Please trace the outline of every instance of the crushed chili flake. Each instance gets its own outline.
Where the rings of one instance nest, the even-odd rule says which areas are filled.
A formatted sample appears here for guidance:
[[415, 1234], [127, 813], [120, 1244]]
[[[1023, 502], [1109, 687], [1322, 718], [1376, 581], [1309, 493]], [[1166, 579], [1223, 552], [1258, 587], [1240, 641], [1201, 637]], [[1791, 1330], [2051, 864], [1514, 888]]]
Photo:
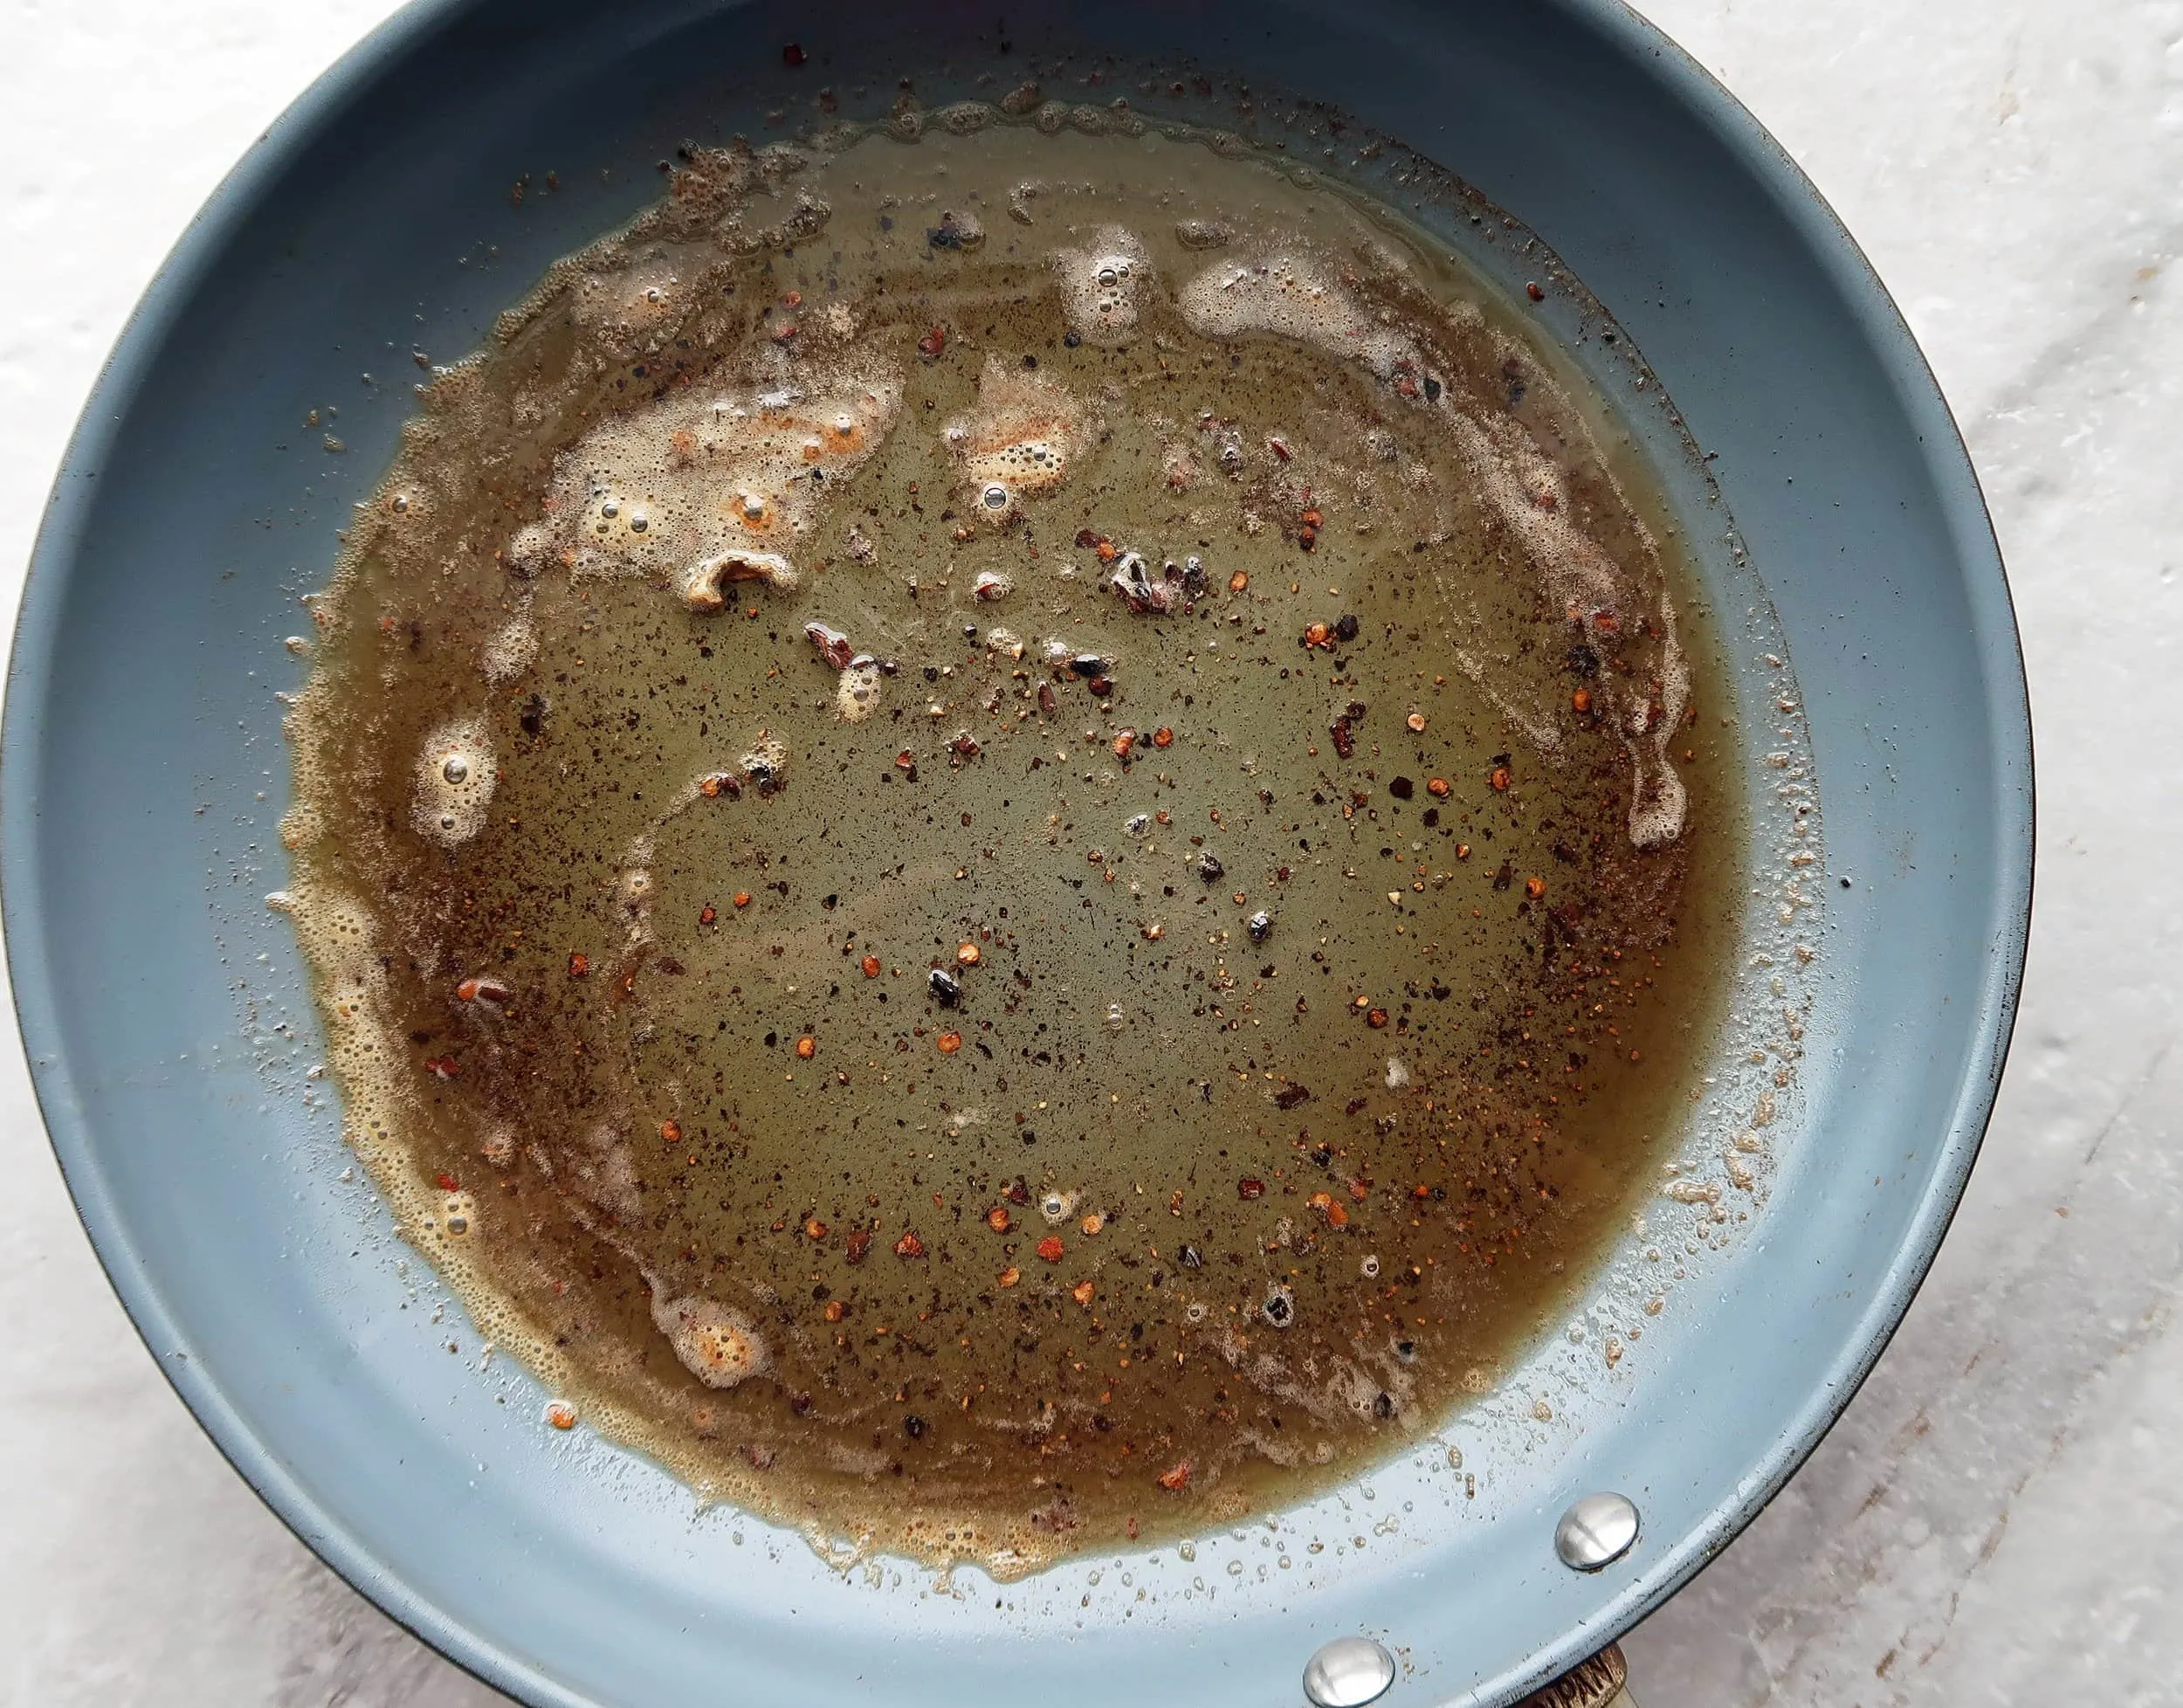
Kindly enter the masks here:
[[943, 1055], [952, 1055], [960, 1050], [963, 1041], [960, 1031], [949, 1030], [940, 1034], [936, 1040], [937, 1048]]
[[1159, 1487], [1170, 1492], [1181, 1492], [1188, 1487], [1192, 1475], [1193, 1462], [1186, 1457], [1156, 1478]]
[[1591, 695], [1588, 689], [1580, 687], [1574, 691], [1572, 697], [1572, 709], [1580, 715], [1588, 713], [1591, 707]]
[[966, 941], [960, 944], [956, 952], [956, 959], [959, 964], [965, 966], [974, 966], [981, 960], [981, 952], [975, 943]]
[[899, 751], [893, 761], [895, 768], [901, 770], [906, 771], [913, 768], [915, 764], [914, 755], [908, 749]]
[[573, 1429], [577, 1420], [577, 1415], [574, 1408], [564, 1402], [556, 1401], [549, 1403], [544, 1409], [545, 1421], [556, 1430], [566, 1431]]
[[512, 999], [513, 993], [508, 987], [496, 980], [481, 977], [472, 977], [463, 981], [457, 988], [458, 999], [465, 1002], [482, 1001], [494, 1005], [504, 1004]]
[[1545, 293], [1541, 286], [1535, 282], [1527, 282], [1525, 289], [1528, 297], [1533, 303], [1544, 300]]
[[803, 1231], [808, 1237], [815, 1241], [823, 1240], [829, 1230], [827, 1223], [815, 1216], [807, 1219], [803, 1225]]
[[839, 1323], [844, 1315], [844, 1305], [839, 1298], [827, 1301], [823, 1313], [825, 1320], [830, 1323]]
[[1533, 901], [1543, 898], [1546, 886], [1543, 878], [1534, 876], [1525, 878], [1525, 895]]
[[717, 920], [717, 911], [712, 905], [706, 904], [701, 908], [699, 917], [699, 921], [701, 926], [710, 926]]
[[1016, 1266], [1009, 1265], [1002, 1270], [996, 1278], [997, 1284], [1003, 1288], [1010, 1288], [1017, 1284], [1021, 1278], [1021, 1271]]
[[937, 324], [931, 327], [918, 341], [918, 348], [920, 354], [928, 358], [936, 358], [943, 353], [947, 341], [945, 329]]
[[750, 892], [738, 892], [732, 899], [733, 906], [739, 910], [748, 907], [752, 899]]
[[1152, 738], [1154, 747], [1164, 749], [1171, 746], [1174, 739], [1174, 733], [1170, 727], [1162, 727], [1155, 730]]
[[1505, 792], [1511, 786], [1512, 774], [1508, 767], [1498, 766], [1491, 771], [1489, 780], [1491, 787], [1498, 792]]
[[1035, 1249], [1037, 1256], [1043, 1260], [1050, 1264], [1058, 1263], [1064, 1254], [1064, 1242], [1057, 1236], [1050, 1235], [1040, 1240]]
[[678, 1145], [682, 1142], [683, 1133], [678, 1122], [671, 1119], [660, 1121], [658, 1130], [663, 1140], [670, 1145]]
[[1249, 578], [1247, 572], [1239, 569], [1231, 574], [1228, 584], [1229, 590], [1234, 593], [1241, 593], [1248, 589]]
[[1245, 1201], [1255, 1201], [1264, 1196], [1265, 1189], [1263, 1181], [1250, 1177], [1245, 1177], [1238, 1181], [1239, 1197]]
[[816, 1051], [816, 1039], [809, 1034], [799, 1038], [795, 1045], [795, 1053], [800, 1059], [809, 1060], [814, 1057]]
[[882, 963], [878, 956], [871, 954], [865, 954], [860, 963], [861, 971], [867, 979], [877, 978], [882, 969]]
[[845, 1244], [845, 1255], [848, 1262], [853, 1264], [861, 1263], [869, 1250], [872, 1239], [871, 1234], [868, 1230], [858, 1229], [850, 1231]]
[[985, 1219], [989, 1228], [996, 1233], [1006, 1233], [1011, 1226], [1011, 1216], [1006, 1206], [996, 1206], [988, 1212]]
[[429, 1058], [424, 1064], [425, 1070], [442, 1080], [450, 1080], [458, 1077], [461, 1071], [458, 1062], [451, 1055], [444, 1055]]
[[1429, 780], [1426, 785], [1429, 794], [1437, 798], [1445, 798], [1450, 792], [1450, 785], [1446, 779], [1436, 777]]
[[1368, 1010], [1366, 1016], [1367, 1025], [1375, 1030], [1385, 1028], [1388, 1023], [1388, 1015], [1387, 1010], [1381, 1008], [1374, 1007]]
[[588, 977], [591, 969], [589, 958], [581, 953], [571, 952], [568, 961], [568, 975], [574, 980]]
[[450, 1173], [443, 1171], [436, 1174], [436, 1182], [443, 1191], [452, 1193], [459, 1191], [460, 1188], [458, 1180]]
[[906, 1258], [915, 1258], [924, 1257], [926, 1249], [920, 1238], [913, 1232], [906, 1232], [895, 1243], [893, 1250], [896, 1256]]
[[1072, 1296], [1081, 1306], [1089, 1307], [1095, 1294], [1095, 1284], [1087, 1278], [1071, 1289]]
[[1413, 733], [1422, 733], [1427, 726], [1427, 720], [1422, 713], [1412, 712], [1405, 720], [1406, 727]]

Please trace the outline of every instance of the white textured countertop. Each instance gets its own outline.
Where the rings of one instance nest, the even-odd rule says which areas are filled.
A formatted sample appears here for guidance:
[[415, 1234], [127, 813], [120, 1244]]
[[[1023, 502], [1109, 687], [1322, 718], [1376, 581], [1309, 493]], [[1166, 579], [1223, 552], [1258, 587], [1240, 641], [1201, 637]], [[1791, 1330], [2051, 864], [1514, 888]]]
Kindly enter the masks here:
[[[2172, 724], [2183, 658], [2183, 296], [2172, 275], [2183, 232], [2183, 3], [2156, 0], [1656, 0], [1645, 9], [1753, 108], [1832, 200], [1904, 306], [1966, 429], [2007, 553], [2031, 672], [2041, 784], [2039, 903], [2022, 1016], [1997, 1117], [1955, 1230], [1904, 1330], [1842, 1422], [1785, 1494], [1717, 1565], [1628, 1642], [1635, 1689], [1647, 1706], [2183, 1703], [2183, 1338], [2173, 1318], [2183, 1264], [2183, 1067], [2175, 963], [2183, 936], [2183, 745]], [[199, 1434], [128, 1327], [72, 1217], [10, 1036], [0, 1058], [0, 1701], [52, 1708], [157, 1702], [168, 1708], [447, 1708], [499, 1701], [385, 1622], [292, 1540]], [[369, 0], [0, 0], [0, 604], [11, 605], [54, 466], [99, 362], [166, 248], [232, 159], [314, 73], [390, 8]]]

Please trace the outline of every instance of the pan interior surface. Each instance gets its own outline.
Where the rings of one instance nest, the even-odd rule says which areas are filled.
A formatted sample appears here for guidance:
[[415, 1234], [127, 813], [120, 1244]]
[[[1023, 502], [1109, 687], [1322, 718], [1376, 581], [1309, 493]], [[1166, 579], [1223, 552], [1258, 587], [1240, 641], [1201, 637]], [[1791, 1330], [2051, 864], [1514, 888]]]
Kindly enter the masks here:
[[[79, 428], [41, 538], [16, 640], [1, 773], [7, 941], [27, 1047], [54, 1144], [100, 1255], [163, 1369], [239, 1468], [307, 1541], [398, 1618], [499, 1686], [541, 1705], [727, 1698], [912, 1704], [1016, 1695], [1253, 1704], [1294, 1698], [1306, 1659], [1331, 1637], [1368, 1635], [1399, 1658], [1388, 1702], [1508, 1702], [1601, 1645], [1701, 1566], [1775, 1490], [1855, 1390], [1930, 1262], [1983, 1132], [2013, 1014], [2029, 892], [2030, 754], [2021, 666], [1999, 560], [1961, 443], [1905, 329], [1845, 234], [1757, 126], [1670, 47], [1610, 4], [1445, 11], [1387, 3], [1232, 8], [1043, 5], [995, 24], [961, 10], [486, 3], [407, 12], [328, 75], [267, 135], [193, 227], [134, 320]], [[1160, 100], [1151, 65], [1213, 79], [1230, 123], [1250, 127], [1263, 89], [1293, 88], [1411, 146], [1526, 222], [1612, 313], [1684, 413], [1726, 507], [1706, 513], [1704, 474], [1687, 471], [1688, 517], [1713, 516], [1724, 605], [1753, 565], [1798, 671], [1827, 826], [1826, 933], [1772, 1201], [1645, 1331], [1643, 1354], [1586, 1394], [1580, 1426], [1478, 1425], [1464, 1464], [1432, 1443], [1319, 1503], [1303, 1530], [1260, 1519], [1150, 1554], [1077, 1560], [1013, 1586], [878, 1560], [846, 1571], [594, 1437], [539, 1429], [540, 1392], [519, 1374], [479, 1374], [478, 1338], [348, 1165], [293, 940], [259, 899], [284, 881], [281, 701], [302, 674], [280, 645], [395, 448], [419, 352], [447, 361], [475, 347], [547, 265], [649, 202], [678, 143], [787, 134], [824, 86], [885, 94], [913, 65], [922, 100], [998, 96], [1034, 72], [1070, 101]], [[1642, 1516], [1635, 1543], [1594, 1574], [1556, 1559], [1556, 1522], [1578, 1496], [1624, 1494]]]

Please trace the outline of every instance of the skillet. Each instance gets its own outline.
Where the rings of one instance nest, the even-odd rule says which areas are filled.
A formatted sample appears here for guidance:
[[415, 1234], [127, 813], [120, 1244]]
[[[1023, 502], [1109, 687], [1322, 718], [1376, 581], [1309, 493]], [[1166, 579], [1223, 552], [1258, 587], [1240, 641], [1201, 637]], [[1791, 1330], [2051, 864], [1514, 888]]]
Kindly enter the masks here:
[[[1932, 1258], [1987, 1123], [2013, 1018], [2029, 911], [2032, 787], [2026, 692], [2002, 568], [1962, 442], [1899, 314], [1834, 216], [1758, 124], [1669, 42], [1611, 0], [1505, 6], [1033, 1], [1002, 19], [966, 7], [447, 0], [405, 10], [326, 74], [245, 158], [184, 236], [112, 355], [62, 466], [24, 596], [0, 738], [0, 889], [18, 1014], [54, 1148], [100, 1258], [162, 1367], [231, 1460], [302, 1538], [389, 1614], [527, 1703], [1139, 1701], [1300, 1702], [1305, 1664], [1330, 1638], [1369, 1636], [1396, 1662], [1388, 1704], [1508, 1704], [1625, 1630], [1720, 1550], [1801, 1463], [1870, 1370]], [[259, 899], [283, 881], [281, 692], [301, 678], [279, 645], [333, 559], [336, 531], [392, 457], [417, 348], [449, 359], [472, 348], [547, 264], [649, 202], [672, 149], [807, 111], [816, 85], [989, 99], [1035, 71], [1074, 100], [1193, 102], [1202, 72], [1225, 121], [1319, 147], [1329, 103], [1355, 132], [1398, 137], [1513, 214], [1573, 272], [1663, 384], [1707, 462], [1655, 455], [1677, 510], [1711, 542], [1701, 573], [1794, 660], [1827, 835], [1810, 1014], [1767, 1204], [1725, 1251], [1708, 1252], [1612, 1381], [1560, 1376], [1561, 1342], [1438, 1436], [1312, 1506], [1142, 1554], [1077, 1560], [1012, 1586], [875, 1560], [846, 1571], [601, 1440], [537, 1428], [541, 1393], [522, 1371], [479, 1363], [478, 1339], [349, 1165], [293, 941]], [[1636, 1542], [1598, 1572], [1572, 1572], [1556, 1554], [1556, 1521], [1579, 1496], [1611, 1490], [1642, 1515]], [[1449, 237], [1513, 281], [1522, 231], [1484, 249], [1467, 215]], [[552, 169], [566, 192], [509, 205], [515, 181]], [[1746, 658], [1744, 706], [1765, 717], [1764, 665]], [[1524, 1408], [1551, 1385], [1551, 1427]]]

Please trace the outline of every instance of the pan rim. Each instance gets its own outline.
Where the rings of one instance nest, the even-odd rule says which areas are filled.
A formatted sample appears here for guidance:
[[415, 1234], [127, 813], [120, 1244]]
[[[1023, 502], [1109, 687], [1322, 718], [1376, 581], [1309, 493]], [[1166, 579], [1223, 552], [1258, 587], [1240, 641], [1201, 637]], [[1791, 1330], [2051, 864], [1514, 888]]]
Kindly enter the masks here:
[[[41, 1115], [85, 1232], [157, 1367], [224, 1457], [288, 1529], [392, 1618], [465, 1670], [527, 1702], [575, 1705], [591, 1701], [540, 1672], [421, 1594], [291, 1472], [271, 1444], [249, 1427], [219, 1381], [183, 1354], [162, 1353], [185, 1339], [113, 1202], [67, 1058], [50, 973], [55, 947], [31, 899], [39, 892], [38, 753], [62, 595], [93, 502], [93, 481], [176, 317], [267, 190], [364, 86], [426, 45], [477, 0], [413, 0], [331, 65], [256, 141], [195, 216], [146, 289], [91, 389], [65, 453], [31, 556], [14, 632], [0, 749], [0, 908], [17, 1014]], [[1560, 1671], [1667, 1600], [1748, 1524], [1815, 1450], [1873, 1369], [1913, 1302], [1957, 1209], [1990, 1119], [2014, 1027], [2028, 941], [2035, 820], [2028, 693], [2014, 610], [1998, 544], [1960, 430], [1904, 318], [1855, 238], [1787, 153], [1711, 73], [1621, 0], [1558, 0], [1555, 7], [1605, 41], [1634, 75], [1652, 76], [1776, 203], [1893, 382], [1897, 406], [1921, 432], [1925, 469], [1945, 518], [1972, 617], [1995, 757], [1994, 912], [1974, 1000], [1979, 1016], [1945, 1132], [1905, 1234], [1851, 1333], [1735, 1493], [1616, 1598], [1608, 1623], [1566, 1632], [1535, 1663]]]

